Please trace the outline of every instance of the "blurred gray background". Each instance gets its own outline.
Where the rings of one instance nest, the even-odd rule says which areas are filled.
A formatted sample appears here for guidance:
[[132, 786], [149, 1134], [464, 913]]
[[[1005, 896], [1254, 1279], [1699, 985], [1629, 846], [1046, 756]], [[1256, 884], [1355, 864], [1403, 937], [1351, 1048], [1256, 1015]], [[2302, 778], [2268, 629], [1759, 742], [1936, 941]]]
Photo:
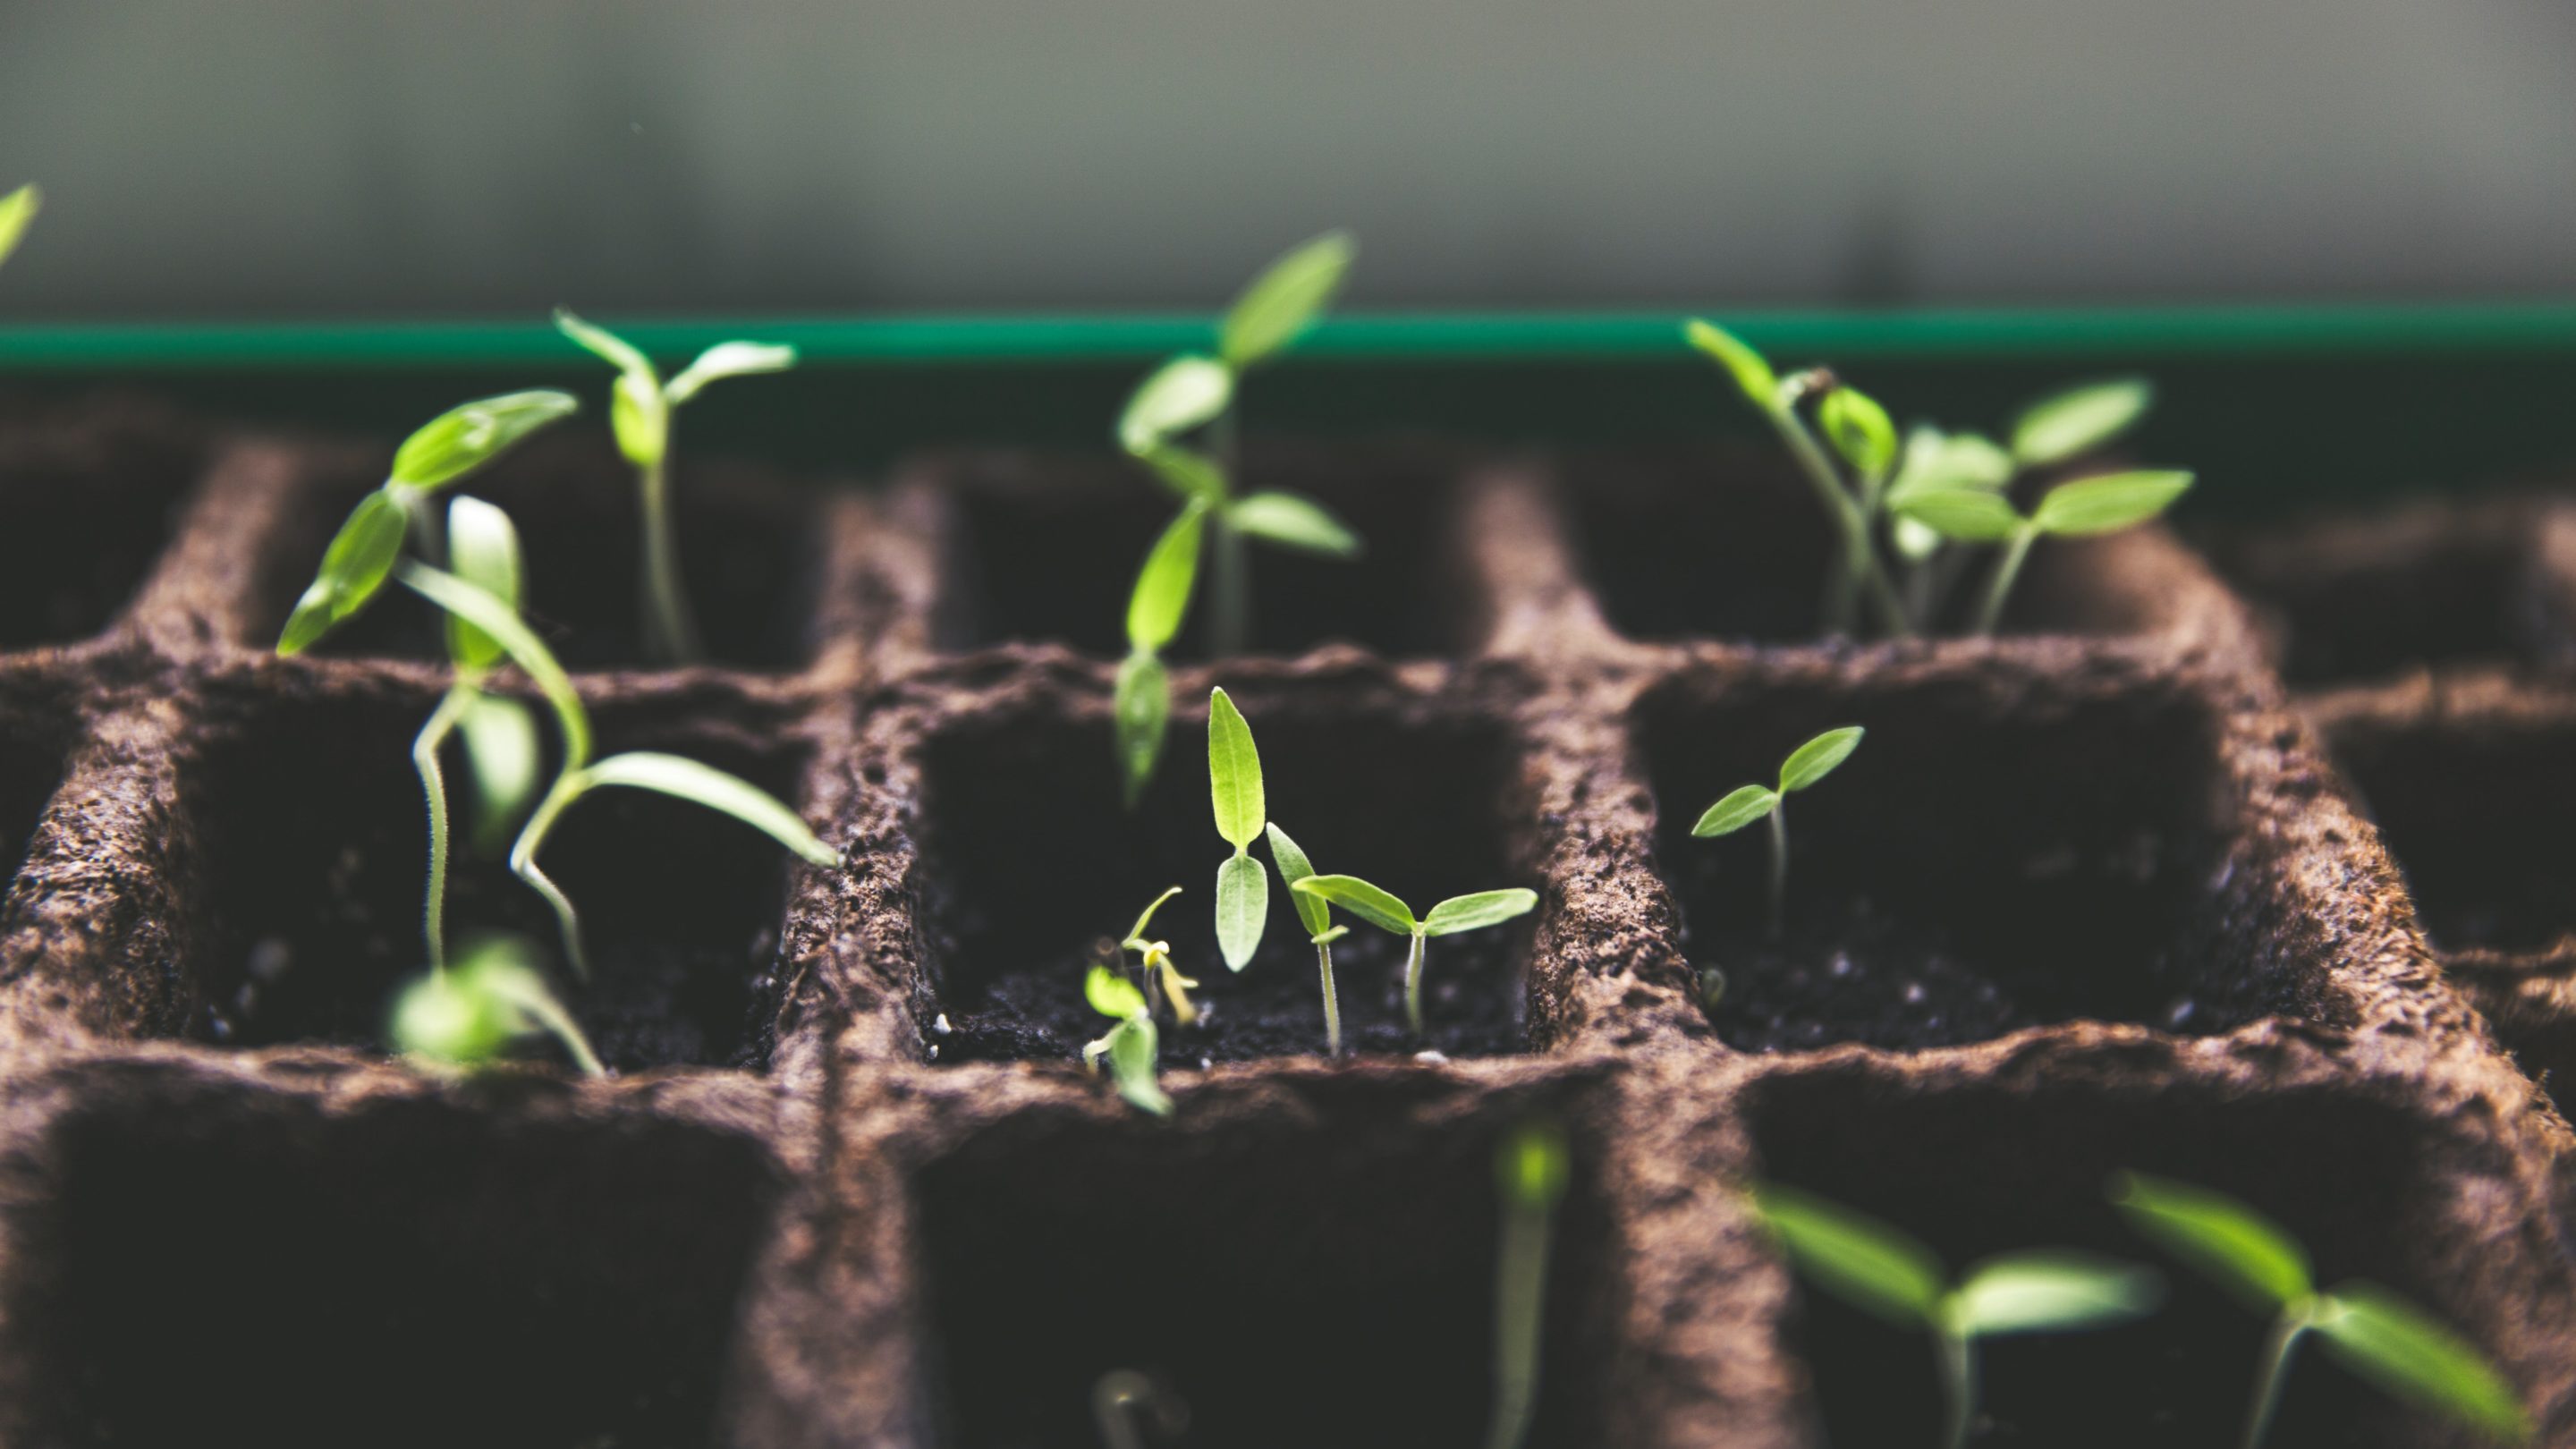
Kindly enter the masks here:
[[5, 280], [14, 317], [519, 313], [566, 301], [600, 312], [1210, 306], [1282, 245], [1336, 223], [1363, 239], [1352, 301], [1379, 305], [1949, 302], [2519, 295], [2576, 288], [2576, 7], [2563, 0], [1589, 0], [1099, 0], [1065, 5], [996, 0], [301, 3], [297, 0], [0, 0], [0, 181], [41, 180], [50, 206]]

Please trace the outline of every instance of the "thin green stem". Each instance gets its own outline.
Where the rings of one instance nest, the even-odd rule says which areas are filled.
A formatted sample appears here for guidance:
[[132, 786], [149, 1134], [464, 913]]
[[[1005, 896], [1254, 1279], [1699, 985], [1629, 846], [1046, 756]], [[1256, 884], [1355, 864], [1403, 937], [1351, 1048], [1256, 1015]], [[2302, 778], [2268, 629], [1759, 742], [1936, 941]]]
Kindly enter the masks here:
[[1411, 936], [1405, 971], [1405, 1000], [1408, 1019], [1413, 1035], [1418, 1038], [1425, 1036], [1420, 990], [1426, 937], [1418, 931]]
[[1329, 941], [1318, 941], [1317, 947], [1325, 1021], [1328, 1039], [1328, 1056], [1336, 1058], [1341, 1054], [1341, 1023]]
[[2011, 588], [2039, 532], [2033, 524], [2025, 523], [2011, 538], [1991, 575], [1975, 629], [1978, 637], [1991, 637], [2000, 623]]
[[1213, 511], [1209, 517], [1210, 579], [1209, 643], [1211, 656], [1223, 658], [1239, 655], [1249, 647], [1251, 631], [1251, 595], [1249, 551], [1243, 534], [1232, 524], [1224, 508]]
[[2284, 1308], [2267, 1334], [2242, 1443], [2242, 1449], [2258, 1449], [2276, 1412], [2289, 1364], [2298, 1340], [2312, 1322], [2310, 1300], [2303, 1299]]
[[572, 1016], [550, 995], [536, 994], [518, 998], [515, 1004], [562, 1044], [584, 1074], [594, 1077], [606, 1077], [606, 1069]]
[[1776, 801], [1768, 817], [1771, 847], [1769, 881], [1769, 937], [1774, 941], [1781, 940], [1785, 929], [1785, 892], [1788, 862], [1788, 843], [1785, 822], [1785, 797]]
[[685, 596], [670, 513], [666, 435], [664, 456], [639, 469], [642, 518], [642, 609], [647, 647], [662, 662], [680, 664], [696, 662], [704, 655], [697, 629]]
[[1969, 1438], [1977, 1392], [1977, 1377], [1973, 1339], [1945, 1325], [1934, 1332], [1935, 1349], [1945, 1396], [1945, 1425], [1943, 1442], [1947, 1449], [1964, 1449]]
[[510, 869], [548, 902], [558, 917], [559, 931], [569, 965], [577, 978], [587, 981], [590, 975], [576, 910], [566, 895], [536, 864], [536, 855], [559, 816], [583, 793], [586, 782], [580, 771], [574, 769], [560, 776], [532, 815], [513, 846], [509, 859]]
[[435, 973], [446, 970], [444, 908], [450, 853], [450, 818], [438, 752], [476, 695], [474, 685], [460, 681], [447, 691], [415, 739], [411, 756], [423, 788], [427, 807], [429, 842], [427, 877], [423, 910], [423, 929], [430, 969]]
[[1529, 1428], [1539, 1384], [1539, 1368], [1552, 1207], [1534, 1205], [1507, 1194], [1502, 1213], [1496, 1284], [1495, 1391], [1485, 1449], [1521, 1449]]
[[1833, 461], [1789, 404], [1767, 409], [1767, 415], [1828, 513], [1841, 542], [1840, 570], [1829, 578], [1823, 628], [1827, 634], [1850, 634], [1857, 622], [1857, 591], [1866, 590], [1883, 628], [1891, 637], [1911, 637], [1913, 630], [1903, 602], [1880, 567], [1867, 516], [1843, 484]]

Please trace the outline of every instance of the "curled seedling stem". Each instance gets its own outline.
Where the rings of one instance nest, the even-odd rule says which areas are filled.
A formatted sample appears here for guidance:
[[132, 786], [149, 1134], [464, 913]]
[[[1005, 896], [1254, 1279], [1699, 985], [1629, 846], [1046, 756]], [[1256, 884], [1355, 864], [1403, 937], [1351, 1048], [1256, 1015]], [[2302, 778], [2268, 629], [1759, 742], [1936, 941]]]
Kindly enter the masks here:
[[1788, 848], [1785, 820], [1785, 797], [1820, 782], [1856, 750], [1865, 734], [1863, 727], [1848, 726], [1826, 731], [1798, 746], [1782, 763], [1774, 786], [1751, 784], [1738, 787], [1707, 808], [1693, 827], [1692, 835], [1705, 838], [1731, 834], [1761, 818], [1769, 822], [1771, 845], [1768, 885], [1770, 938], [1778, 941], [1784, 933]]
[[1311, 875], [1293, 882], [1292, 892], [1310, 895], [1409, 941], [1404, 977], [1404, 992], [1409, 1028], [1417, 1039], [1426, 1036], [1420, 998], [1426, 940], [1432, 937], [1455, 934], [1500, 924], [1532, 911], [1539, 901], [1535, 892], [1521, 887], [1478, 892], [1442, 900], [1418, 920], [1403, 901], [1367, 881], [1351, 875]]
[[1137, 955], [1137, 980], [1146, 997], [1149, 1015], [1159, 1012], [1161, 998], [1168, 996], [1176, 1023], [1183, 1026], [1194, 1024], [1199, 1014], [1187, 993], [1200, 983], [1181, 974], [1170, 958], [1169, 943], [1145, 937], [1152, 917], [1164, 902], [1183, 890], [1176, 884], [1148, 903], [1120, 944], [1121, 950]]
[[452, 969], [436, 969], [412, 982], [396, 1001], [388, 1034], [397, 1049], [425, 1063], [448, 1068], [472, 1068], [495, 1060], [514, 1043], [542, 1033], [557, 1039], [582, 1073], [605, 1076], [605, 1069], [575, 1020], [547, 988], [528, 945], [512, 937], [492, 937], [470, 944]]
[[1500, 1222], [1496, 1285], [1494, 1396], [1485, 1449], [1522, 1449], [1540, 1386], [1540, 1360], [1543, 1337], [1545, 1289], [1554, 1219], [1570, 1178], [1569, 1154], [1563, 1130], [1553, 1122], [1535, 1121], [1517, 1128], [1498, 1146], [1496, 1161]]

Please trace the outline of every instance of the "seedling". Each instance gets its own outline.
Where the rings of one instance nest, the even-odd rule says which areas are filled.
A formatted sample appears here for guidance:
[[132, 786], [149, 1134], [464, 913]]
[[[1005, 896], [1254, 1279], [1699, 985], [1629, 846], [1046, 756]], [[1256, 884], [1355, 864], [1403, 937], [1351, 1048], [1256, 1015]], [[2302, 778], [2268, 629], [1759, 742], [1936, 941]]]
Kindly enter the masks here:
[[1188, 1405], [1149, 1376], [1133, 1370], [1117, 1369], [1104, 1374], [1096, 1381], [1093, 1393], [1094, 1418], [1107, 1449], [1147, 1449], [1146, 1430], [1149, 1426], [1157, 1437], [1171, 1439], [1186, 1431], [1189, 1419]]
[[[1826, 731], [1801, 744], [1782, 762], [1775, 786], [1743, 784], [1707, 808], [1693, 828], [1694, 837], [1717, 837], [1737, 832], [1758, 819], [1767, 819], [1770, 825], [1769, 934], [1775, 941], [1783, 935], [1788, 846], [1785, 822], [1786, 795], [1812, 787], [1828, 775], [1855, 751], [1866, 732], [1861, 726], [1847, 726]], [[1724, 990], [1721, 976], [1717, 990]]]
[[1221, 955], [1229, 969], [1240, 973], [1251, 963], [1260, 943], [1268, 916], [1268, 876], [1248, 851], [1267, 823], [1265, 797], [1258, 753], [1246, 721], [1222, 688], [1211, 690], [1208, 741], [1209, 769], [1214, 818], [1218, 833], [1234, 850], [1218, 871], [1215, 901], [1215, 926]]
[[1928, 1246], [1885, 1222], [1800, 1190], [1764, 1183], [1750, 1190], [1753, 1206], [1794, 1265], [1816, 1285], [1894, 1326], [1926, 1332], [1933, 1340], [1946, 1407], [1943, 1443], [1951, 1449], [1966, 1445], [1979, 1398], [1976, 1346], [1984, 1338], [2013, 1334], [2100, 1329], [2143, 1318], [2162, 1302], [2162, 1280], [2156, 1270], [2067, 1249], [2026, 1250], [1989, 1257], [1953, 1280]]
[[1100, 1059], [1106, 1054], [1113, 1080], [1122, 1096], [1136, 1108], [1158, 1116], [1169, 1116], [1173, 1105], [1156, 1080], [1160, 1040], [1146, 996], [1134, 983], [1105, 966], [1093, 966], [1085, 979], [1085, 996], [1092, 1009], [1116, 1023], [1105, 1035], [1083, 1046], [1081, 1055], [1086, 1068], [1097, 1073]]
[[2533, 1428], [2511, 1383], [2473, 1345], [2405, 1299], [2380, 1285], [2355, 1279], [2324, 1293], [2314, 1286], [2308, 1255], [2286, 1230], [2238, 1199], [2202, 1187], [2126, 1171], [2112, 1179], [2111, 1199], [2137, 1230], [2272, 1323], [2259, 1364], [2242, 1444], [2247, 1449], [2258, 1447], [2273, 1417], [2296, 1344], [2313, 1331], [2337, 1362], [2392, 1394], [2464, 1423], [2501, 1442], [2521, 1444], [2532, 1438]]
[[548, 989], [527, 945], [510, 937], [493, 937], [471, 944], [452, 968], [434, 970], [414, 981], [399, 997], [387, 1033], [397, 1049], [432, 1065], [470, 1068], [494, 1061], [517, 1042], [542, 1033], [556, 1038], [585, 1075], [602, 1076], [605, 1070], [577, 1023]]
[[1329, 1057], [1341, 1055], [1341, 1025], [1331, 951], [1331, 943], [1348, 933], [1348, 927], [1331, 924], [1327, 903], [1315, 895], [1295, 890], [1296, 883], [1315, 875], [1306, 853], [1274, 822], [1266, 827], [1273, 860], [1282, 881], [1290, 888], [1291, 903], [1317, 952]]
[[1506, 1138], [1497, 1150], [1496, 1171], [1501, 1213], [1496, 1285], [1495, 1392], [1485, 1449], [1520, 1449], [1526, 1438], [1538, 1390], [1545, 1287], [1554, 1217], [1570, 1178], [1569, 1154], [1562, 1128], [1545, 1121], [1525, 1124]]
[[1200, 984], [1196, 980], [1183, 976], [1171, 962], [1168, 942], [1145, 938], [1152, 917], [1164, 902], [1183, 890], [1175, 884], [1147, 905], [1120, 944], [1121, 950], [1137, 955], [1137, 981], [1147, 998], [1149, 1015], [1159, 1013], [1159, 997], [1168, 996], [1176, 1023], [1185, 1026], [1192, 1025], [1200, 1014], [1186, 993]]
[[30, 182], [0, 198], [0, 262], [4, 262], [13, 253], [41, 206], [41, 194], [36, 186]]
[[1490, 890], [1444, 899], [1418, 920], [1403, 901], [1367, 881], [1351, 875], [1311, 875], [1293, 882], [1292, 891], [1315, 896], [1391, 933], [1409, 938], [1409, 947], [1404, 976], [1406, 1011], [1411, 1031], [1418, 1038], [1425, 1035], [1421, 1006], [1421, 985], [1426, 939], [1494, 926], [1528, 913], [1538, 904], [1536, 892], [1523, 888]]
[[665, 383], [649, 359], [632, 344], [560, 307], [555, 312], [556, 326], [567, 336], [619, 370], [612, 392], [611, 421], [619, 449], [638, 474], [642, 537], [640, 608], [646, 648], [661, 663], [691, 663], [703, 658], [704, 648], [683, 586], [668, 494], [668, 467], [674, 414], [709, 384], [724, 378], [782, 371], [795, 365], [798, 355], [792, 346], [739, 341], [721, 342], [704, 350], [688, 367]]
[[1991, 635], [2000, 623], [2008, 596], [2033, 544], [2042, 536], [2071, 537], [2101, 535], [2129, 528], [2162, 514], [2193, 485], [2191, 472], [2164, 470], [2103, 475], [2063, 484], [2046, 493], [2028, 516], [2022, 515], [2001, 491], [1960, 487], [1927, 487], [1897, 494], [1889, 504], [1899, 517], [1925, 526], [1944, 538], [1962, 542], [2003, 544], [2003, 550], [1992, 570], [1974, 626], [1977, 636]]
[[[1222, 322], [1216, 356], [1192, 353], [1173, 357], [1139, 383], [1116, 427], [1119, 442], [1178, 497], [1182, 509], [1158, 540], [1139, 575], [1127, 612], [1130, 652], [1118, 675], [1118, 751], [1130, 805], [1151, 777], [1170, 709], [1160, 652], [1180, 630], [1196, 581], [1203, 537], [1211, 560], [1209, 646], [1220, 657], [1248, 648], [1252, 629], [1247, 538], [1322, 557], [1348, 559], [1360, 552], [1359, 538], [1320, 504], [1299, 494], [1271, 489], [1238, 495], [1234, 487], [1233, 405], [1242, 376], [1293, 344], [1332, 301], [1355, 253], [1348, 234], [1335, 232], [1313, 239], [1276, 260], [1239, 295]], [[1186, 440], [1205, 431], [1214, 445], [1196, 446]]]

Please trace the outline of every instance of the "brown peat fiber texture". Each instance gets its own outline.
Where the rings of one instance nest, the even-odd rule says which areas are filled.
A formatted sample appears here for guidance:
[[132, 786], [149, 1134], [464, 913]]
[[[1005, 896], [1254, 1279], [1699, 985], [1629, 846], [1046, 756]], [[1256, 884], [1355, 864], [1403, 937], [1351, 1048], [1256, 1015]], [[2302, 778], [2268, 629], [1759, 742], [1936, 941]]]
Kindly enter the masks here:
[[[463, 487], [510, 509], [526, 535], [532, 621], [574, 668], [606, 749], [674, 749], [743, 773], [789, 800], [843, 858], [818, 870], [733, 823], [631, 791], [583, 803], [547, 858], [591, 925], [595, 979], [563, 990], [616, 1074], [582, 1081], [547, 1053], [466, 1078], [415, 1071], [380, 1048], [390, 995], [416, 970], [424, 833], [409, 741], [446, 682], [427, 606], [395, 596], [311, 659], [268, 647], [341, 516], [380, 477], [392, 443], [280, 436], [111, 397], [0, 408], [0, 1444], [18, 1446], [1092, 1446], [1099, 1376], [1144, 1371], [1189, 1404], [1188, 1445], [1479, 1445], [1492, 1393], [1496, 1141], [1536, 1117], [1566, 1128], [1573, 1181], [1554, 1228], [1533, 1446], [1928, 1445], [1938, 1393], [1925, 1345], [1802, 1287], [1780, 1265], [1736, 1189], [1754, 1176], [1810, 1187], [1906, 1225], [1952, 1263], [2041, 1244], [2152, 1258], [2104, 1203], [2113, 1171], [2154, 1170], [2243, 1195], [2302, 1236], [2323, 1279], [2390, 1283], [2493, 1351], [2553, 1445], [2576, 1444], [2576, 1272], [2567, 1237], [2570, 1134], [2543, 1086], [2576, 1064], [2576, 895], [2568, 891], [2576, 700], [2555, 674], [2563, 571], [2557, 515], [2536, 499], [2214, 536], [2198, 554], [2163, 527], [2041, 547], [1999, 639], [1812, 644], [1824, 542], [1796, 480], [1760, 454], [1487, 453], [1423, 442], [1253, 447], [1246, 477], [1320, 497], [1369, 541], [1355, 564], [1254, 554], [1255, 650], [1214, 664], [1184, 636], [1161, 774], [1132, 812], [1118, 802], [1108, 707], [1126, 588], [1171, 501], [1135, 469], [1095, 457], [941, 453], [865, 488], [685, 460], [676, 473], [683, 553], [715, 662], [655, 670], [636, 658], [633, 485], [596, 426], [560, 428]], [[1397, 944], [1361, 927], [1336, 959], [1351, 1054], [1324, 1058], [1315, 959], [1275, 885], [1267, 946], [1240, 975], [1215, 960], [1204, 701], [1222, 683], [1254, 725], [1274, 816], [1324, 870], [1365, 875], [1413, 901], [1523, 884], [1541, 905], [1507, 927], [1430, 943], [1422, 1040], [1402, 1020]], [[2233, 1440], [2263, 1326], [2180, 1270], [2160, 1317], [2100, 1334], [1998, 1341], [1987, 1357], [1980, 1445], [2204, 1446]], [[1157, 926], [1209, 1013], [1162, 1036], [1170, 1120], [1139, 1115], [1082, 1068], [1081, 972], [1168, 885]], [[1694, 840], [1697, 812], [1819, 729], [1869, 728], [1846, 767], [1792, 802], [1785, 929], [1766, 931], [1761, 834]], [[2294, 1373], [2273, 1446], [2416, 1446], [2468, 1442], [2318, 1358]], [[548, 930], [466, 822], [451, 929]]]

